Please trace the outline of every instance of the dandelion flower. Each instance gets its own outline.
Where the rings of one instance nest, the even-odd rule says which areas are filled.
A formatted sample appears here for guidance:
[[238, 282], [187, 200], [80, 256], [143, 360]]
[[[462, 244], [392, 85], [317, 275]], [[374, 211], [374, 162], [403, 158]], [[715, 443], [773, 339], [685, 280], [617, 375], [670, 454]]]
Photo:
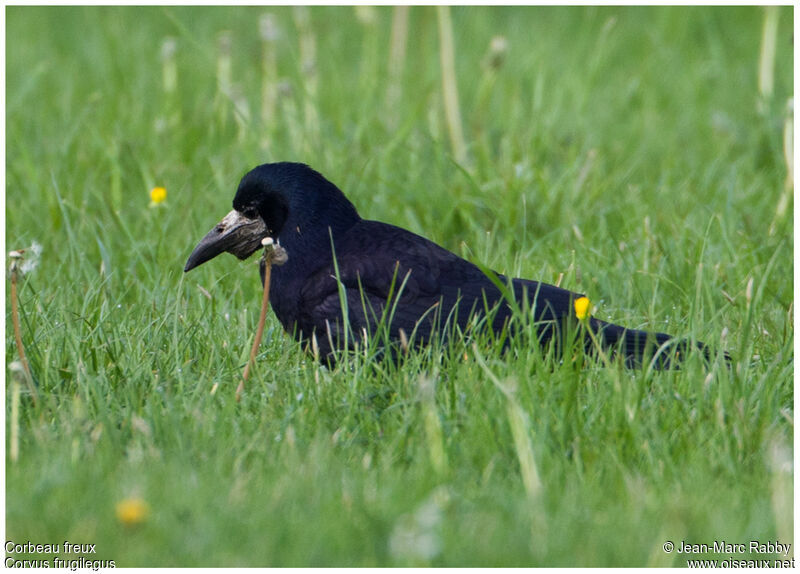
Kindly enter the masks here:
[[163, 187], [154, 187], [150, 192], [150, 200], [151, 198], [150, 206], [153, 207], [159, 205], [165, 201], [167, 197], [167, 190]]
[[126, 526], [136, 525], [145, 521], [149, 513], [149, 506], [145, 501], [140, 498], [127, 498], [117, 503], [116, 508], [116, 514], [119, 521]]
[[13, 271], [18, 271], [23, 275], [30, 273], [38, 266], [40, 256], [42, 252], [42, 246], [35, 240], [29, 248], [11, 251], [7, 254], [11, 261], [9, 269]]
[[591, 304], [590, 300], [586, 297], [580, 297], [574, 301], [574, 308], [576, 316], [579, 320], [583, 320], [589, 317], [591, 313]]

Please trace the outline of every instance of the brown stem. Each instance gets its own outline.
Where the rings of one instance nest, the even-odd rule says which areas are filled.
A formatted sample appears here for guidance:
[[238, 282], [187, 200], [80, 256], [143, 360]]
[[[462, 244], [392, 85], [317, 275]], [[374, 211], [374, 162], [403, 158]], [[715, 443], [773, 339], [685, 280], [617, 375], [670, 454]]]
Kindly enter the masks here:
[[269, 296], [272, 260], [272, 249], [265, 256], [265, 271], [262, 302], [259, 320], [255, 337], [250, 353], [249, 359], [244, 371], [242, 379], [239, 384], [236, 391], [236, 401], [239, 402], [244, 388], [244, 382], [248, 379], [251, 366], [254, 364], [263, 334], [269, 301]]
[[11, 269], [11, 306], [12, 320], [16, 344], [19, 356], [25, 372], [25, 378], [35, 407], [37, 403], [37, 393], [33, 381], [29, 365], [26, 357], [21, 335], [18, 307], [17, 286], [17, 270], [15, 267]]

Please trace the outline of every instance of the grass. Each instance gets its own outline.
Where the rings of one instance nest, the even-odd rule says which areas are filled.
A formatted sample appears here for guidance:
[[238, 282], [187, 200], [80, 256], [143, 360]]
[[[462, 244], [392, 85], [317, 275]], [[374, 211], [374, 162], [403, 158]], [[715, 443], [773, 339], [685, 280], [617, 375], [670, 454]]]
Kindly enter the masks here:
[[[784, 193], [783, 125], [786, 100], [792, 93], [791, 8], [780, 8], [772, 95], [761, 97], [758, 88], [762, 8], [455, 8], [450, 10], [466, 161], [453, 160], [443, 106], [436, 8], [411, 8], [400, 96], [386, 109], [392, 11], [356, 14], [352, 8], [311, 8], [307, 25], [288, 8], [6, 8], [6, 248], [42, 244], [40, 265], [20, 282], [21, 331], [40, 396], [35, 407], [25, 386], [6, 385], [6, 438], [18, 435], [18, 454], [6, 444], [6, 540], [96, 543], [91, 559], [114, 560], [117, 566], [467, 566], [681, 566], [690, 556], [662, 551], [665, 541], [696, 543], [793, 540], [792, 498], [793, 406], [793, 219], [777, 208]], [[259, 358], [239, 404], [233, 399], [255, 330], [260, 298], [257, 267], [225, 255], [185, 276], [182, 267], [194, 244], [228, 209], [240, 175], [261, 162], [304, 160], [341, 186], [365, 217], [401, 225], [500, 272], [554, 282], [589, 295], [602, 319], [699, 339], [731, 351], [732, 369], [690, 357], [683, 371], [631, 371], [594, 362], [565, 364], [519, 340], [503, 355], [485, 337], [415, 354], [397, 366], [359, 355], [331, 370], [318, 367], [269, 315]], [[114, 507], [125, 498], [143, 501], [150, 509], [138, 525], [118, 521]], [[218, 91], [218, 46], [224, 30], [230, 39], [230, 90]], [[271, 114], [262, 110], [262, 75], [271, 65], [282, 83]], [[499, 68], [481, 64], [494, 35], [504, 35], [509, 47]], [[259, 33], [259, 17], [271, 11], [280, 35], [267, 46]], [[166, 205], [150, 209], [148, 191], [157, 184], [168, 189]], [[17, 357], [6, 309], [6, 357]], [[174, 59], [160, 60], [165, 38], [175, 41]], [[305, 32], [302, 59], [297, 21]], [[14, 559], [52, 558], [14, 553]]]

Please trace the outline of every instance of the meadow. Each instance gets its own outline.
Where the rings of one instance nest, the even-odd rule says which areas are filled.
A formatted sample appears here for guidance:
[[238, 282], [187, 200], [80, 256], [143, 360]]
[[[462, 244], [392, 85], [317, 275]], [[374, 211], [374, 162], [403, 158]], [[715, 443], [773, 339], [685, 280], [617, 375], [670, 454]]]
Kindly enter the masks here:
[[[6, 7], [6, 251], [41, 245], [36, 266], [19, 278], [19, 319], [35, 391], [9, 363], [18, 357], [7, 285], [5, 432], [6, 541], [96, 544], [89, 560], [114, 560], [117, 566], [682, 566], [690, 557], [727, 559], [728, 553], [679, 554], [680, 543], [793, 541], [793, 219], [789, 101], [793, 86], [792, 8], [451, 8], [378, 8]], [[420, 351], [395, 364], [358, 354], [330, 369], [321, 367], [269, 315], [260, 353], [240, 403], [233, 398], [254, 337], [261, 294], [255, 257], [243, 263], [226, 254], [185, 275], [182, 268], [195, 243], [228, 211], [240, 177], [256, 164], [281, 160], [306, 162], [337, 184], [365, 217], [397, 224], [500, 272], [559, 284], [589, 296], [600, 319], [700, 340], [731, 353], [731, 365], [691, 354], [681, 370], [634, 369], [573, 356], [563, 359], [520, 340], [504, 354], [485, 336]], [[46, 555], [6, 551], [13, 560], [53, 558]], [[150, 191], [164, 187], [166, 200], [151, 205]], [[776, 558], [749, 552], [736, 558]]]

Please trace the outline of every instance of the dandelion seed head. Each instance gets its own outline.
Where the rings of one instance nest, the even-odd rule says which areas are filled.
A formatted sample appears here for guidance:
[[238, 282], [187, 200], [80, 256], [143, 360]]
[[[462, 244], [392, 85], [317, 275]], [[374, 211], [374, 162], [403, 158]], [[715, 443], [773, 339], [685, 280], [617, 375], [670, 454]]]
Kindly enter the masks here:
[[265, 41], [274, 41], [278, 39], [279, 32], [277, 24], [273, 15], [268, 13], [262, 15], [259, 22], [259, 26], [261, 38]]
[[34, 241], [31, 246], [25, 249], [16, 250], [8, 252], [8, 257], [13, 260], [9, 269], [13, 271], [15, 270], [24, 275], [33, 271], [38, 265], [40, 256], [43, 250], [41, 244]]
[[377, 20], [377, 12], [373, 6], [365, 5], [357, 5], [355, 9], [356, 16], [360, 24], [369, 26], [375, 24]]
[[168, 37], [163, 40], [161, 47], [161, 56], [163, 60], [167, 60], [173, 57], [176, 51], [177, 47], [177, 43], [174, 37]]
[[20, 267], [20, 271], [24, 274], [28, 274], [35, 270], [38, 265], [38, 258], [30, 258], [24, 260]]
[[497, 53], [503, 53], [507, 51], [509, 44], [507, 38], [503, 36], [498, 35], [493, 37], [490, 42], [490, 48], [492, 52]]
[[505, 36], [495, 36], [491, 39], [488, 51], [484, 59], [483, 65], [496, 70], [502, 67], [508, 50], [509, 44]]

